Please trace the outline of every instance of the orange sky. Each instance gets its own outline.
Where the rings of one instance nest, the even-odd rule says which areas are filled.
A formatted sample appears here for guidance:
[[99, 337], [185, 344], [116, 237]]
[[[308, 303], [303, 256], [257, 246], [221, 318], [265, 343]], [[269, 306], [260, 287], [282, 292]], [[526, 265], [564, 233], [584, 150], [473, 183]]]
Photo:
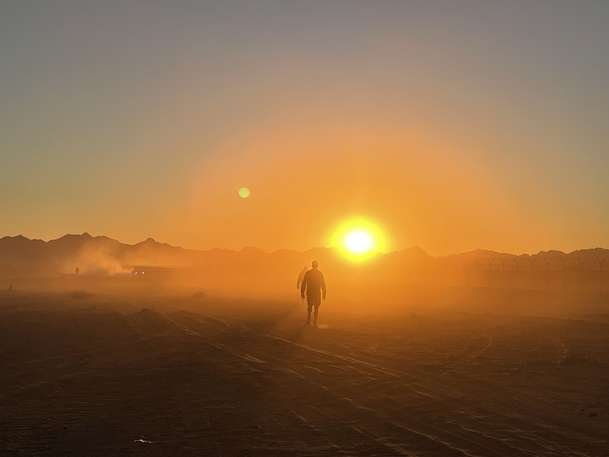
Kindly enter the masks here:
[[[174, 217], [188, 222], [176, 228], [170, 218], [164, 228], [177, 239], [191, 239], [190, 245], [239, 247], [252, 244], [267, 249], [290, 247], [301, 249], [326, 244], [333, 229], [343, 220], [354, 215], [368, 217], [384, 228], [389, 242], [389, 249], [398, 249], [413, 245], [430, 246], [440, 253], [497, 244], [497, 240], [508, 238], [510, 244], [526, 244], [531, 232], [519, 241], [522, 211], [505, 193], [501, 183], [493, 180], [494, 170], [486, 164], [484, 154], [466, 140], [445, 144], [431, 132], [400, 126], [364, 124], [340, 125], [316, 125], [301, 119], [295, 126], [280, 122], [258, 127], [220, 147], [213, 158], [201, 161], [191, 172], [192, 190], [187, 212]], [[243, 185], [250, 187], [253, 195], [247, 200], [237, 198], [237, 189]]]
[[[569, 1], [536, 2], [525, 9], [509, 2], [359, 2], [356, 9], [351, 1], [321, 2], [180, 2], [143, 5], [112, 1], [57, 5], [17, 3], [0, 14], [0, 54], [4, 57], [0, 87], [0, 236], [21, 234], [46, 239], [87, 231], [134, 243], [149, 237], [195, 249], [255, 246], [268, 250], [325, 245], [333, 228], [352, 215], [366, 216], [384, 227], [392, 250], [417, 245], [436, 255], [482, 248], [518, 253], [609, 246], [609, 123], [609, 60], [607, 52], [609, 6], [593, 1], [584, 8]], [[251, 198], [239, 199], [237, 192], [240, 186], [251, 187]]]

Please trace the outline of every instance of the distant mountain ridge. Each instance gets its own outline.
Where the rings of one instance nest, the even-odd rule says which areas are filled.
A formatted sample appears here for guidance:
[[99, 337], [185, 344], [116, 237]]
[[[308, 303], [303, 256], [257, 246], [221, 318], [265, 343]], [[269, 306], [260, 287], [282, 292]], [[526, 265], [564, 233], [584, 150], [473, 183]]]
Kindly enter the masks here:
[[[0, 238], [0, 272], [16, 274], [26, 272], [34, 274], [55, 273], [72, 273], [77, 267], [81, 273], [127, 273], [136, 265], [180, 268], [216, 265], [228, 268], [237, 264], [251, 267], [280, 264], [290, 268], [308, 262], [314, 258], [327, 262], [334, 262], [335, 255], [331, 248], [314, 248], [304, 252], [283, 249], [267, 253], [257, 248], [247, 247], [239, 251], [226, 249], [192, 250], [163, 243], [150, 238], [132, 245], [104, 236], [93, 236], [86, 232], [81, 234], [67, 234], [59, 238], [47, 241], [27, 238], [21, 235]], [[453, 268], [502, 271], [523, 270], [564, 270], [571, 269], [594, 270], [609, 270], [609, 250], [600, 248], [578, 250], [568, 253], [557, 251], [544, 251], [531, 255], [527, 254], [517, 255], [485, 250], [477, 250], [453, 255], [433, 257], [418, 246], [379, 255], [372, 264], [380, 267], [407, 268], [438, 266]]]

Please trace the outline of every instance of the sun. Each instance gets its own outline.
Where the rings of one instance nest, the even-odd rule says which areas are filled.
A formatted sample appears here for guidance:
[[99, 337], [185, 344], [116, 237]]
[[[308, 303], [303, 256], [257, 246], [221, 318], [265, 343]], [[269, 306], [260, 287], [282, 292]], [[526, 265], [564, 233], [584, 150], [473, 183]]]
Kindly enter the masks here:
[[345, 235], [344, 241], [344, 245], [346, 249], [353, 253], [360, 254], [365, 253], [369, 251], [374, 248], [374, 238], [369, 232], [365, 230], [356, 229], [349, 232]]
[[364, 217], [353, 217], [345, 220], [336, 227], [329, 238], [329, 245], [339, 251], [343, 256], [349, 260], [357, 262], [367, 260], [371, 258], [375, 255], [386, 250], [387, 246], [387, 242], [384, 232], [379, 225], [368, 218]]

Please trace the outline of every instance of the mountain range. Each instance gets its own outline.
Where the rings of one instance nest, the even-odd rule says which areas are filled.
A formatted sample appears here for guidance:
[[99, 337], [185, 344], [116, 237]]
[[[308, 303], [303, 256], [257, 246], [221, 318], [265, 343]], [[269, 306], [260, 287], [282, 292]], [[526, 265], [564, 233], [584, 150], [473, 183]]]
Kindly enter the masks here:
[[[225, 249], [195, 250], [172, 246], [149, 238], [142, 242], [131, 245], [103, 236], [84, 234], [70, 234], [48, 241], [27, 238], [21, 235], [12, 237], [8, 236], [0, 239], [0, 275], [21, 275], [26, 274], [45, 275], [74, 273], [77, 268], [82, 274], [106, 274], [129, 273], [137, 266], [173, 268], [206, 268], [223, 269], [279, 268], [300, 269], [314, 258], [327, 265], [339, 265], [343, 263], [333, 250], [328, 248], [316, 248], [303, 252], [288, 250], [265, 252], [257, 248], [247, 247], [238, 251]], [[373, 261], [360, 265], [359, 269], [388, 270], [436, 269], [495, 271], [609, 271], [609, 250], [600, 248], [579, 250], [568, 253], [557, 251], [543, 251], [533, 255], [516, 255], [484, 250], [478, 250], [447, 256], [433, 257], [417, 246], [402, 250], [379, 255]]]

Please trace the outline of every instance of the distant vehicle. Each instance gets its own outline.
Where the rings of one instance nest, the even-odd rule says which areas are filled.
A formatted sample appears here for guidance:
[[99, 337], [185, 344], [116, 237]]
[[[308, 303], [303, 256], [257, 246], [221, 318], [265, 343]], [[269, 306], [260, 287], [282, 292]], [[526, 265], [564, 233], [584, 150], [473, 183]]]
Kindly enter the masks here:
[[133, 266], [131, 275], [134, 277], [150, 279], [161, 279], [166, 278], [175, 273], [176, 270], [173, 268], [164, 267], [148, 266]]

